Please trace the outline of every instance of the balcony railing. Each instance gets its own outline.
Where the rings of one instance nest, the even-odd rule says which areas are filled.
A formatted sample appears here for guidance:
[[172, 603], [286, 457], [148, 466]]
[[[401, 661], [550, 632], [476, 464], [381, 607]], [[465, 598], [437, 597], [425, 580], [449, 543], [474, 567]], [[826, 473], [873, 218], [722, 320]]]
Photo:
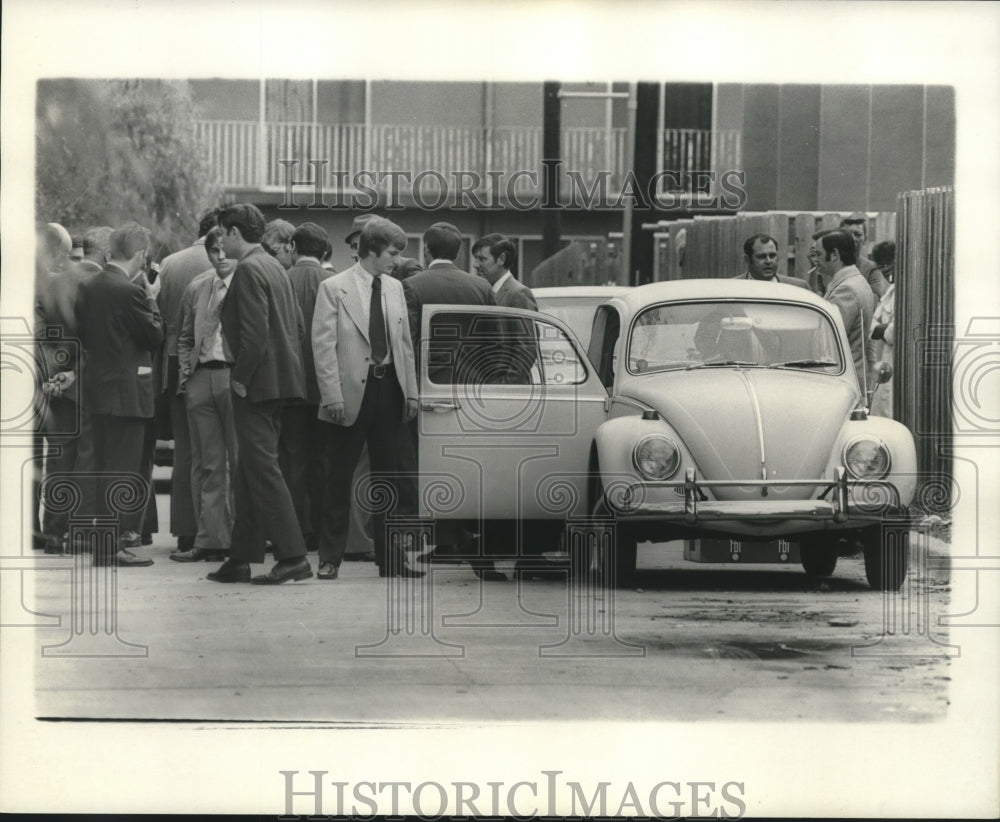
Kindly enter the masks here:
[[[450, 189], [462, 187], [493, 203], [542, 195], [542, 128], [533, 126], [484, 128], [450, 126], [326, 124], [273, 122], [262, 125], [256, 121], [198, 121], [195, 134], [206, 148], [208, 161], [223, 188], [284, 192], [290, 175], [296, 180], [312, 180], [310, 161], [320, 161], [324, 191], [356, 190], [356, 174], [367, 172], [360, 184], [387, 192], [391, 173], [396, 175], [393, 184], [399, 193], [412, 196], [414, 185], [426, 197], [441, 191], [442, 182]], [[565, 128], [561, 137], [562, 192], [590, 190], [602, 177], [613, 200], [625, 180], [626, 129]], [[698, 183], [690, 172], [739, 167], [740, 133], [672, 129], [662, 132], [662, 168], [675, 172], [668, 185], [661, 181], [661, 191], [677, 191], [676, 178], [682, 190], [693, 191]], [[339, 178], [331, 172], [347, 173]]]

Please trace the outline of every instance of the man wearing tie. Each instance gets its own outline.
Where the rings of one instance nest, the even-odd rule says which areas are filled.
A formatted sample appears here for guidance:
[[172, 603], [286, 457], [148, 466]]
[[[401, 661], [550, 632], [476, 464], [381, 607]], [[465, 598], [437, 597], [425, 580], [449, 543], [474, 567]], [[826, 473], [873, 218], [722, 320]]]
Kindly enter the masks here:
[[219, 217], [224, 253], [238, 262], [221, 310], [222, 332], [233, 357], [230, 382], [238, 449], [235, 496], [235, 517], [228, 560], [206, 577], [212, 581], [226, 583], [251, 581], [249, 563], [264, 561], [265, 538], [272, 542], [277, 562], [269, 573], [252, 578], [253, 584], [277, 584], [313, 576], [292, 499], [278, 466], [278, 444], [282, 411], [286, 400], [304, 398], [306, 389], [300, 347], [304, 324], [285, 269], [260, 246], [265, 224], [261, 211], [249, 203], [223, 207]]
[[[402, 285], [390, 275], [407, 241], [404, 232], [392, 222], [376, 217], [365, 224], [359, 236], [359, 260], [354, 266], [320, 283], [313, 320], [312, 343], [320, 397], [320, 419], [327, 422], [329, 469], [325, 494], [326, 501], [320, 543], [320, 579], [336, 579], [347, 541], [353, 473], [363, 445], [367, 443], [373, 475], [391, 478], [399, 499], [398, 483], [393, 476], [398, 469], [396, 450], [400, 426], [417, 414], [417, 386], [414, 358]], [[423, 576], [406, 566], [401, 554], [387, 555], [383, 514], [374, 515], [375, 553], [381, 576]]]
[[216, 226], [205, 235], [204, 247], [213, 268], [196, 277], [186, 290], [180, 308], [180, 322], [177, 343], [179, 374], [177, 394], [184, 398], [191, 439], [191, 489], [196, 521], [196, 534], [191, 549], [173, 552], [169, 559], [181, 562], [224, 559], [230, 545], [233, 510], [231, 477], [235, 477], [237, 449], [231, 396], [230, 375], [233, 357], [221, 329], [221, 307], [233, 278], [235, 261], [227, 259], [221, 247], [222, 230]]

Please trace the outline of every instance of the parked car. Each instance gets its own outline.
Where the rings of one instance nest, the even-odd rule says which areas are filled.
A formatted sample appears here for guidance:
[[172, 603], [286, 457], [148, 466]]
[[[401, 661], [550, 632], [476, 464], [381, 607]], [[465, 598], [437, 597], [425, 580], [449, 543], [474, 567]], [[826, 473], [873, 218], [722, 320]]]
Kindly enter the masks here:
[[484, 520], [484, 533], [505, 531], [521, 550], [579, 523], [613, 522], [612, 568], [620, 583], [633, 577], [638, 541], [689, 540], [688, 559], [713, 558], [712, 541], [754, 548], [759, 558], [786, 562], [794, 549], [808, 575], [832, 575], [846, 538], [863, 546], [867, 579], [874, 589], [899, 589], [908, 569], [908, 540], [883, 537], [883, 525], [903, 522], [915, 489], [915, 450], [911, 432], [894, 420], [867, 415], [868, 397], [860, 393], [843, 324], [836, 308], [803, 288], [720, 278], [666, 282], [628, 289], [596, 306], [587, 353], [567, 321], [519, 309], [428, 306], [424, 310], [419, 431], [422, 512], [444, 530], [461, 520]]

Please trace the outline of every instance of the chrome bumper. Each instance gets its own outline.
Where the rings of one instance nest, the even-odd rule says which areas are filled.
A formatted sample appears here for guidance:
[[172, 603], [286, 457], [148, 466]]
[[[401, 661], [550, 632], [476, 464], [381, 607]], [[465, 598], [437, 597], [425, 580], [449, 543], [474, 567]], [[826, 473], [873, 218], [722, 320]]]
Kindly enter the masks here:
[[[887, 512], [901, 508], [898, 489], [887, 480], [849, 480], [844, 467], [837, 467], [833, 480], [740, 480], [710, 481], [697, 478], [693, 469], [688, 469], [684, 481], [652, 481], [633, 483], [626, 488], [618, 502], [608, 499], [608, 503], [617, 513], [631, 517], [671, 519], [691, 524], [714, 521], [733, 520], [745, 521], [785, 519], [828, 520], [839, 523], [854, 519], [879, 521]], [[762, 500], [746, 501], [712, 501], [707, 499], [702, 489], [723, 487], [760, 487]], [[819, 498], [804, 500], [767, 500], [768, 490], [789, 487], [816, 487], [824, 489]], [[646, 501], [647, 491], [653, 489], [683, 489], [683, 501]], [[862, 503], [850, 501], [852, 491], [866, 498]]]

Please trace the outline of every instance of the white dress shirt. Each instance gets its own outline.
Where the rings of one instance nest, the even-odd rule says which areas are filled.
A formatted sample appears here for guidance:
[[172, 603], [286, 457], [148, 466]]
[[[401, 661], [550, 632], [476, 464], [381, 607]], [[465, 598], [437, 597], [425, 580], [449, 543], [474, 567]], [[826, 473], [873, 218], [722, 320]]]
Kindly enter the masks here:
[[227, 352], [228, 347], [224, 341], [220, 315], [221, 305], [226, 295], [233, 276], [232, 272], [228, 277], [221, 279], [216, 276], [213, 277], [212, 290], [208, 305], [210, 316], [214, 310], [216, 325], [214, 331], [202, 340], [201, 350], [199, 354], [199, 363], [218, 361], [226, 362], [231, 360]]
[[[365, 332], [367, 333], [370, 322], [370, 307], [374, 277], [359, 264], [354, 268], [354, 275], [361, 301], [365, 324]], [[386, 365], [392, 363], [392, 345], [387, 326], [386, 331], [386, 337], [388, 353], [381, 364]], [[386, 296], [383, 283], [381, 297], [384, 319], [387, 315]]]

